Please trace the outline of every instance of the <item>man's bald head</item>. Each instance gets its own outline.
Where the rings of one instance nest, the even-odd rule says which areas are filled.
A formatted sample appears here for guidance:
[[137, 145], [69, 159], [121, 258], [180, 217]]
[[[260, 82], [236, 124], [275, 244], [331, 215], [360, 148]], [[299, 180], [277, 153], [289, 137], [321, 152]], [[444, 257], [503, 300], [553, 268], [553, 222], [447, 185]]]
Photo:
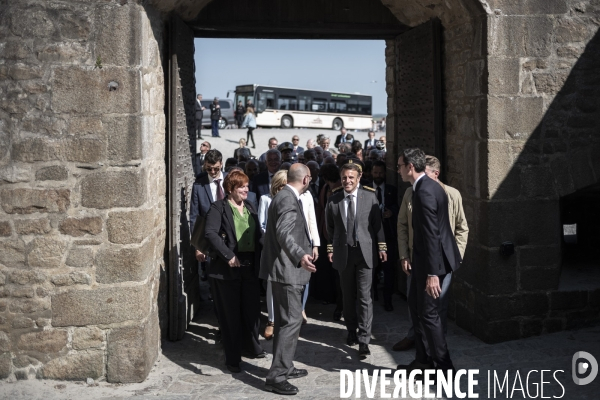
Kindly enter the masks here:
[[288, 184], [295, 183], [300, 183], [310, 172], [307, 166], [303, 164], [299, 163], [294, 163], [288, 171]]

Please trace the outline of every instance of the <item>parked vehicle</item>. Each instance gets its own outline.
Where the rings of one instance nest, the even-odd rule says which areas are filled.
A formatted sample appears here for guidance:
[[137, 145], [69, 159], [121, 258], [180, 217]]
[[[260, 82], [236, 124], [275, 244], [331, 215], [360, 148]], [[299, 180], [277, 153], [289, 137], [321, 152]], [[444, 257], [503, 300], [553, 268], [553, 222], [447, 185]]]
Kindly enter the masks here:
[[[232, 99], [219, 99], [219, 103], [221, 110], [221, 119], [219, 122], [219, 129], [224, 129], [229, 123], [235, 124], [235, 119], [234, 114], [235, 108]], [[210, 115], [210, 105], [214, 100], [202, 100], [201, 103], [206, 108], [203, 115], [202, 124], [205, 128], [210, 128], [211, 124]]]

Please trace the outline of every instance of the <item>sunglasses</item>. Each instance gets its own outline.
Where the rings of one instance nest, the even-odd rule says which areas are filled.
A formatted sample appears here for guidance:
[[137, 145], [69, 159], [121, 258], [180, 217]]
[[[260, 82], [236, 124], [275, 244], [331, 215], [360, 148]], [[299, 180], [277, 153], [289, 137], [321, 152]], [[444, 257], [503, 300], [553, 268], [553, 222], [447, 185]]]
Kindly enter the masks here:
[[205, 167], [205, 170], [209, 172], [215, 172], [220, 170], [222, 168], [218, 167]]

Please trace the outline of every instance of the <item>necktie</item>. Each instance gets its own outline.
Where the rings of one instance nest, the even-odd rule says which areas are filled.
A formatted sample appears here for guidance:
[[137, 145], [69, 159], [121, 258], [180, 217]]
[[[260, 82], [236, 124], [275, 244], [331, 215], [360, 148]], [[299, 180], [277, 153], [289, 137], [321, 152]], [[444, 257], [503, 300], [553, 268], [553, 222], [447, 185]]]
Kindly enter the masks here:
[[216, 183], [217, 187], [217, 194], [216, 192], [217, 197], [216, 200], [223, 200], [225, 196], [224, 197], [224, 192], [222, 187], [220, 183], [221, 181], [221, 179], [215, 179], [214, 182]]
[[382, 203], [382, 199], [381, 188], [382, 187], [378, 186], [376, 191], [376, 195], [379, 203], [381, 205]]
[[356, 237], [355, 228], [355, 215], [354, 208], [353, 195], [346, 196], [348, 200], [347, 215], [347, 244], [351, 246], [355, 246], [356, 244], [355, 235]]

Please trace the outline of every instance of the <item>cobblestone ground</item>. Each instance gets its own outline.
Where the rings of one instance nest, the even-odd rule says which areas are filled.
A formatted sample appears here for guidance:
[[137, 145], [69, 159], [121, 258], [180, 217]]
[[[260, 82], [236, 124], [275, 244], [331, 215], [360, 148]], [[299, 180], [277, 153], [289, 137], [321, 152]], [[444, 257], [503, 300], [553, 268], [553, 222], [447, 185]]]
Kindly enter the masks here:
[[[90, 399], [135, 397], [142, 398], [191, 399], [273, 399], [282, 397], [264, 391], [264, 378], [270, 365], [271, 357], [262, 360], [242, 359], [242, 373], [232, 375], [225, 369], [223, 347], [215, 341], [216, 325], [210, 302], [206, 301], [197, 318], [191, 325], [183, 340], [176, 342], [162, 342], [162, 354], [146, 381], [138, 384], [113, 384], [102, 382], [91, 383], [32, 380], [0, 383], [0, 399]], [[301, 335], [296, 354], [296, 366], [310, 371], [307, 377], [292, 381], [301, 389], [297, 399], [335, 399], [340, 397], [340, 369], [394, 369], [397, 364], [411, 362], [414, 352], [391, 352], [391, 346], [405, 335], [407, 327], [407, 306], [404, 300], [395, 295], [393, 312], [385, 312], [379, 302], [374, 303], [373, 339], [370, 346], [372, 355], [363, 361], [358, 359], [356, 345], [353, 349], [345, 345], [346, 332], [342, 323], [332, 321], [333, 305], [324, 305], [311, 300], [307, 306], [309, 324], [302, 327]], [[503, 379], [505, 372], [509, 371], [508, 387], [512, 389], [518, 372], [525, 390], [527, 372], [531, 370], [565, 370], [555, 375], [564, 387], [564, 399], [597, 399], [600, 388], [600, 377], [587, 386], [576, 386], [571, 378], [571, 358], [576, 351], [587, 351], [600, 359], [600, 327], [592, 327], [493, 345], [486, 344], [449, 321], [448, 343], [456, 368], [480, 369], [476, 391], [480, 398], [494, 398], [493, 393], [487, 394], [487, 370], [495, 370]], [[533, 398], [540, 383], [540, 372], [530, 374], [529, 384], [530, 396], [524, 397], [518, 381], [512, 398]], [[546, 373], [544, 389], [544, 397], [561, 396], [563, 389], [552, 377], [552, 373]], [[267, 353], [272, 353], [272, 342], [260, 339]], [[495, 398], [509, 398], [506, 387], [502, 393], [498, 392]], [[379, 384], [374, 395], [379, 398]], [[366, 398], [364, 387], [361, 392], [362, 398]]]

